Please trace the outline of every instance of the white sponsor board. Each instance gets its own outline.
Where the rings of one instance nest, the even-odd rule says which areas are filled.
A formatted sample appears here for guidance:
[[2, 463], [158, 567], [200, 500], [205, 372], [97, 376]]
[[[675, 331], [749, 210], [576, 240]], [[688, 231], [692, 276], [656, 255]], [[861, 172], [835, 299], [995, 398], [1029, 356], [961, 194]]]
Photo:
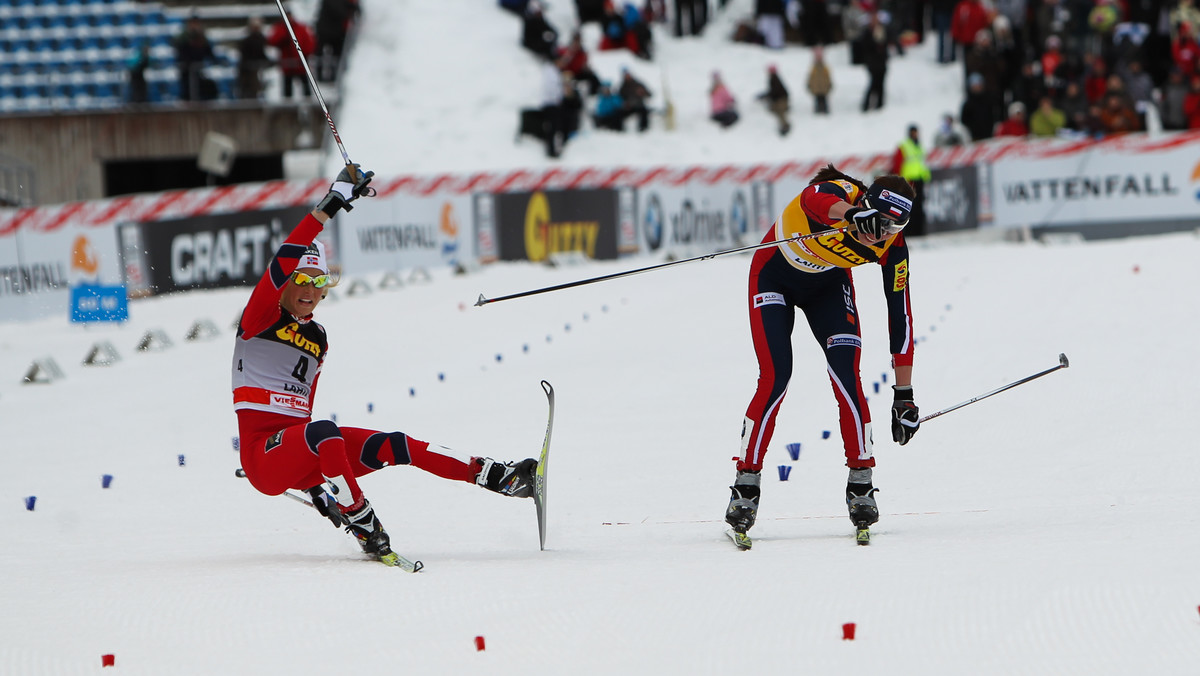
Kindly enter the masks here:
[[765, 184], [751, 183], [689, 181], [681, 186], [665, 182], [642, 186], [638, 191], [637, 208], [637, 225], [640, 248], [644, 254], [658, 255], [667, 254], [677, 257], [690, 257], [758, 243], [769, 225], [769, 189]]
[[115, 235], [112, 228], [84, 227], [68, 222], [51, 230], [21, 229], [0, 236], [0, 319], [7, 320], [36, 318], [58, 314], [66, 320], [69, 312], [71, 287], [78, 285], [119, 285], [122, 280]]
[[352, 212], [340, 216], [340, 252], [345, 272], [354, 274], [378, 271], [392, 271], [416, 268], [429, 268], [455, 264], [473, 255], [469, 248], [472, 213], [470, 194], [443, 193], [426, 196], [398, 192], [392, 195], [356, 201]]
[[1200, 160], [1196, 143], [1130, 145], [1123, 146], [1091, 145], [1081, 150], [1059, 154], [1045, 152], [1038, 156], [999, 158], [992, 166], [992, 209], [995, 227], [1017, 227], [1073, 226], [1096, 224], [1194, 218], [1200, 205], [1197, 195]]

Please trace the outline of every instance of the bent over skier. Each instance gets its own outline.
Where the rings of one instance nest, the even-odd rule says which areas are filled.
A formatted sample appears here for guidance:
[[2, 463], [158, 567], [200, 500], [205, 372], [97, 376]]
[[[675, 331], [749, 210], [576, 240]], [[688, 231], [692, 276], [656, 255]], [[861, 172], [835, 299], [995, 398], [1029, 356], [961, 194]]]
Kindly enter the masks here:
[[[752, 339], [759, 366], [757, 389], [745, 413], [736, 476], [725, 518], [735, 533], [743, 535], [754, 525], [760, 496], [761, 469], [792, 370], [791, 335], [799, 307], [824, 354], [838, 410], [849, 476], [845, 493], [850, 517], [864, 537], [866, 528], [879, 519], [872, 481], [873, 455], [870, 413], [860, 379], [861, 335], [851, 268], [877, 262], [883, 269], [883, 285], [888, 310], [890, 347], [895, 375], [892, 438], [903, 446], [918, 431], [918, 410], [913, 401], [911, 378], [913, 358], [912, 320], [908, 286], [909, 260], [903, 231], [912, 210], [913, 187], [900, 176], [887, 175], [877, 178], [870, 187], [829, 165], [819, 171], [804, 190], [786, 206], [764, 242], [829, 231], [828, 236], [781, 242], [778, 246], [761, 248], [753, 256], [749, 277], [748, 305]], [[749, 547], [749, 541], [742, 538], [738, 546]]]
[[[315, 240], [328, 220], [362, 196], [374, 194], [368, 186], [374, 172], [363, 173], [344, 168], [321, 203], [299, 223], [282, 244], [253, 291], [239, 321], [232, 365], [233, 400], [239, 427], [241, 461], [246, 477], [258, 491], [276, 496], [291, 488], [307, 491], [319, 513], [354, 535], [365, 553], [396, 566], [397, 557], [392, 553], [388, 536], [355, 479], [390, 465], [413, 465], [443, 478], [475, 483], [490, 490], [513, 497], [530, 497], [537, 460], [504, 463], [481, 457], [463, 456], [404, 434], [340, 426], [329, 420], [312, 420], [313, 400], [328, 347], [325, 328], [313, 319], [313, 313], [334, 283], [322, 243]], [[322, 487], [326, 480], [349, 489], [342, 505]]]

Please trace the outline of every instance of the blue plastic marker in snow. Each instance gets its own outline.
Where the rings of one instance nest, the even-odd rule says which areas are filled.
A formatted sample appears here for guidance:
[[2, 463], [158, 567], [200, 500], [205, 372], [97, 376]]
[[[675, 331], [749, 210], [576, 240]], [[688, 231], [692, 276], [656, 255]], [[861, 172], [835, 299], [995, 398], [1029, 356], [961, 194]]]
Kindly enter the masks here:
[[801, 443], [797, 442], [788, 443], [786, 447], [793, 461], [797, 461], [799, 457], [801, 450]]
[[28, 511], [34, 511], [36, 502], [36, 496], [29, 496], [25, 498], [25, 506]]
[[790, 474], [791, 466], [785, 465], [779, 465], [778, 468], [779, 477], [781, 481], [787, 481]]

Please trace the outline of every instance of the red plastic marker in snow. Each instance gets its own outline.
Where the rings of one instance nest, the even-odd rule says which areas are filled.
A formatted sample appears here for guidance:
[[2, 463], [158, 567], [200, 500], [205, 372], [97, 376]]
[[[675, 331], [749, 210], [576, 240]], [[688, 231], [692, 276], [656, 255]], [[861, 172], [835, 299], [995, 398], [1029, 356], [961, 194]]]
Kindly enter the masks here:
[[856, 623], [845, 623], [842, 625], [843, 635], [843, 640], [855, 640]]
[[485, 638], [482, 636], [476, 636], [474, 640], [477, 651], [485, 651]]
[[102, 655], [102, 667], [111, 667], [115, 666], [115, 655], [111, 654]]

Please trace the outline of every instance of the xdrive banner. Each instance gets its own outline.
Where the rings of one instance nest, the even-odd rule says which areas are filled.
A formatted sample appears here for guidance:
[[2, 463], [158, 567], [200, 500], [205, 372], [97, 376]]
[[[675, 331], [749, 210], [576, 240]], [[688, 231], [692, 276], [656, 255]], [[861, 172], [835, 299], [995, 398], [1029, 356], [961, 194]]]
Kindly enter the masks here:
[[[120, 224], [117, 229], [125, 280], [131, 298], [184, 290], [214, 288], [255, 284], [261, 276], [269, 260], [290, 231], [311, 210], [307, 205], [277, 209], [201, 216], [171, 220]], [[336, 218], [328, 222], [321, 238], [333, 266], [340, 260], [337, 255]]]

